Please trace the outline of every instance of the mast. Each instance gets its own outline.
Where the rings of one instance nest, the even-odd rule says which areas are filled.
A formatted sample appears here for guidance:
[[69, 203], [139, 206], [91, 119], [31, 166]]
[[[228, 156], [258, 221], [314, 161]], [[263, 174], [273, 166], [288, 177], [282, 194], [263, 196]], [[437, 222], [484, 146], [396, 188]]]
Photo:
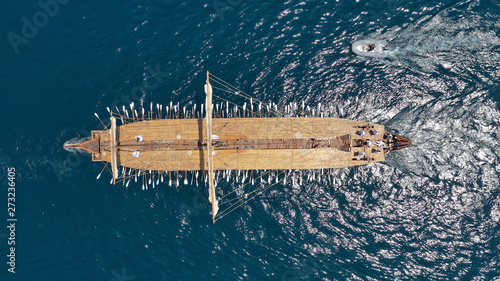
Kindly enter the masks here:
[[209, 200], [212, 204], [213, 223], [215, 223], [215, 217], [218, 211], [218, 202], [216, 198], [214, 180], [214, 175], [213, 168], [214, 170], [213, 159], [213, 153], [216, 152], [212, 150], [212, 88], [209, 81], [209, 73], [207, 70], [207, 78], [205, 86], [206, 100], [206, 110], [207, 130], [206, 128], [207, 136], [207, 157], [208, 163], [209, 185]]
[[117, 158], [116, 153], [117, 155], [116, 148], [116, 118], [112, 116], [110, 117], [111, 123], [110, 136], [110, 140], [111, 164], [113, 181], [113, 185], [114, 185], [118, 176], [117, 159], [116, 161]]

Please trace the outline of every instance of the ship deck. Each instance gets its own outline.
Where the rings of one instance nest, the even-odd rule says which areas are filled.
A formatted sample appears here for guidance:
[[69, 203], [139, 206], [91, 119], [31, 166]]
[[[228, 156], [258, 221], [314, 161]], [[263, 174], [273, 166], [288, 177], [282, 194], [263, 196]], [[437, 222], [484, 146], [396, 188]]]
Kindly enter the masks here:
[[[364, 140], [382, 140], [385, 129], [383, 125], [351, 120], [332, 118], [289, 117], [289, 118], [212, 118], [213, 130], [214, 170], [301, 169], [325, 169], [361, 165], [385, 160], [385, 153], [374, 153], [378, 147], [360, 145]], [[208, 166], [206, 146], [206, 119], [158, 119], [160, 120], [138, 121], [116, 127], [116, 165], [143, 170], [168, 171], [206, 170]], [[93, 160], [111, 162], [110, 130], [93, 131], [93, 138], [98, 138], [98, 148], [94, 148]], [[358, 160], [357, 154], [363, 150], [366, 154]], [[365, 130], [365, 138], [356, 133], [360, 130]], [[135, 139], [139, 134], [144, 140], [139, 142]], [[133, 151], [140, 151], [139, 157], [134, 157]], [[375, 129], [380, 133], [375, 136], [370, 133]]]

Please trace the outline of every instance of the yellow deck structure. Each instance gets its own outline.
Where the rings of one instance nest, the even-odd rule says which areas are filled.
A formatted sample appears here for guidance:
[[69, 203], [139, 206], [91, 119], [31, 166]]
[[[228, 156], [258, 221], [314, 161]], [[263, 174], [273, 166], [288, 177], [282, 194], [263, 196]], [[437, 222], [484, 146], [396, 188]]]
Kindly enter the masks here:
[[[384, 153], [374, 153], [378, 148], [373, 145], [369, 147], [360, 143], [369, 140], [373, 141], [378, 140], [383, 141], [384, 126], [365, 122], [334, 118], [316, 118], [293, 117], [289, 118], [213, 118], [213, 134], [216, 139], [212, 140], [214, 155], [214, 170], [307, 169], [335, 168], [360, 165], [385, 160]], [[165, 171], [180, 171], [207, 170], [206, 144], [207, 136], [203, 119], [160, 119], [162, 120], [141, 121], [118, 126], [116, 130], [116, 165], [135, 169]], [[111, 130], [93, 131], [93, 135], [99, 139], [99, 151], [94, 151], [93, 160], [111, 162]], [[366, 153], [359, 161], [356, 154], [362, 150]], [[133, 156], [133, 151], [141, 151], [137, 158]], [[144, 140], [139, 142], [135, 139], [139, 134]], [[365, 138], [361, 137], [359, 132], [365, 130]], [[375, 129], [380, 133], [375, 136], [371, 134]]]

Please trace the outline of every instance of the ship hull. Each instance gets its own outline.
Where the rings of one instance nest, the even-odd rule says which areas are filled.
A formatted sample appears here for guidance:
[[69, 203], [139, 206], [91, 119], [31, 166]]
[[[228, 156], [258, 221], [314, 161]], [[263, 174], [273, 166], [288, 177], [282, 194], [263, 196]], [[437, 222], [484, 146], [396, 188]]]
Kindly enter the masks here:
[[[375, 141], [384, 141], [385, 126], [365, 122], [334, 118], [319, 118], [292, 117], [288, 118], [213, 118], [213, 139], [212, 143], [214, 170], [326, 169], [362, 165], [385, 160], [385, 154], [375, 146], [365, 146], [366, 140]], [[149, 171], [186, 171], [207, 170], [208, 165], [206, 125], [204, 119], [162, 119], [129, 123], [116, 127], [116, 143], [112, 152], [111, 130], [93, 131], [90, 148], [94, 161], [112, 162], [112, 153], [116, 154], [116, 166]], [[358, 133], [365, 130], [365, 137]], [[136, 140], [138, 135], [142, 137], [141, 141]], [[359, 157], [359, 152], [364, 152], [363, 157]], [[374, 136], [373, 131], [381, 132]]]

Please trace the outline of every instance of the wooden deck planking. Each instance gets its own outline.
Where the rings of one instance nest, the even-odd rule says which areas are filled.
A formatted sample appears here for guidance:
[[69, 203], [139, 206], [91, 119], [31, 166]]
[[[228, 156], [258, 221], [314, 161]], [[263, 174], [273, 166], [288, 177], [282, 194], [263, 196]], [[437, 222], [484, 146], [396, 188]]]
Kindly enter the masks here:
[[[213, 118], [213, 134], [218, 136], [222, 139], [239, 139], [244, 138], [251, 139], [284, 138], [288, 139], [297, 138], [297, 133], [300, 133], [301, 138], [319, 138], [352, 134], [357, 131], [353, 126], [362, 126], [369, 123], [360, 121], [331, 118], [303, 118], [294, 117], [290, 118]], [[179, 135], [183, 139], [206, 139], [206, 129], [204, 125], [205, 119], [162, 119], [149, 121], [131, 123], [124, 125], [118, 127], [118, 141], [133, 140], [135, 136], [141, 134], [146, 139], [155, 140], [176, 139]], [[382, 133], [385, 129], [383, 125], [371, 124]], [[379, 134], [380, 135], [370, 139], [381, 139], [383, 135]], [[353, 138], [360, 138], [359, 136], [353, 135]]]
[[[267, 169], [313, 169], [331, 167], [331, 168], [338, 167], [347, 166], [348, 157], [348, 153], [330, 150], [309, 150], [304, 154], [305, 149], [282, 149], [278, 150], [242, 150], [218, 151], [214, 158], [214, 170], [244, 170]], [[141, 152], [140, 158], [134, 158], [130, 152], [124, 151], [118, 151], [118, 157], [119, 165], [135, 169], [168, 171], [171, 170], [203, 170], [207, 169], [206, 155], [200, 156], [207, 152], [198, 150], [189, 155], [187, 151], [167, 151], [155, 152], [151, 151]], [[111, 161], [110, 154], [108, 153], [102, 157], [104, 161]]]
[[[275, 150], [236, 150], [218, 151], [214, 157], [214, 170], [245, 170], [268, 169], [313, 169], [346, 167], [367, 164], [367, 161], [363, 161], [353, 160], [354, 154], [333, 149], [277, 149]], [[140, 158], [134, 158], [130, 152], [120, 150], [117, 157], [119, 165], [135, 169], [168, 171], [171, 170], [207, 170], [206, 151], [197, 150], [191, 151], [192, 155], [187, 151], [151, 151], [141, 152]], [[374, 154], [370, 156], [376, 159], [370, 162], [384, 161], [384, 153], [379, 154]], [[107, 155], [103, 155], [103, 160], [108, 162], [111, 160], [109, 152]], [[353, 151], [362, 151], [362, 148], [357, 148]]]
[[[278, 169], [310, 169], [333, 168], [360, 165], [369, 162], [355, 160], [355, 152], [365, 151], [368, 157], [375, 159], [370, 162], [384, 161], [385, 157], [384, 153], [374, 154], [372, 148], [361, 147], [353, 148], [351, 153], [329, 148], [313, 149], [302, 148], [292, 149], [269, 149], [217, 150], [214, 159], [214, 170], [231, 170]], [[253, 139], [286, 139], [291, 142], [295, 139], [330, 138], [350, 134], [353, 139], [361, 139], [359, 135], [355, 134], [359, 129], [354, 126], [366, 126], [368, 122], [330, 118], [213, 118], [213, 134], [218, 136], [220, 140]], [[135, 141], [135, 135], [142, 135], [145, 140], [157, 140], [161, 141], [174, 140], [206, 140], [206, 132], [205, 119], [161, 119], [163, 120], [141, 121], [120, 126], [117, 129], [118, 142], [130, 143]], [[144, 170], [207, 170], [206, 154], [205, 150], [174, 150], [142, 151], [139, 158], [132, 157], [133, 146], [126, 149], [118, 149], [117, 165]], [[382, 139], [385, 126], [369, 123], [380, 132], [378, 136], [369, 136], [373, 140]], [[109, 134], [106, 130], [102, 135], [102, 142], [104, 149], [109, 145]], [[110, 153], [103, 153], [103, 161], [111, 162]]]

